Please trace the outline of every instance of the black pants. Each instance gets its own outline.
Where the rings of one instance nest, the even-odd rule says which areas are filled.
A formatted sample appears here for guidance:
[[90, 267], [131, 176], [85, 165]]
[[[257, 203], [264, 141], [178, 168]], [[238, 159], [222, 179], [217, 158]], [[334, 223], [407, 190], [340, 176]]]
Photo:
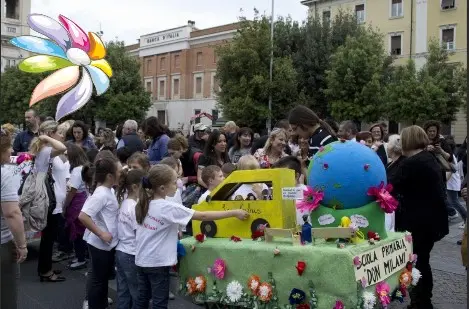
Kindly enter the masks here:
[[421, 277], [417, 285], [410, 291], [411, 303], [421, 308], [431, 308], [431, 303], [433, 284], [432, 272], [430, 264], [430, 253], [434, 245], [434, 242], [429, 235], [423, 235], [413, 234], [413, 250], [417, 257], [416, 267], [421, 273]]
[[104, 309], [108, 307], [108, 281], [114, 269], [115, 261], [115, 249], [108, 251], [100, 250], [93, 246], [88, 244], [88, 247], [91, 259], [91, 272], [88, 273], [87, 280], [87, 296], [89, 309]]
[[52, 215], [50, 212], [47, 219], [47, 225], [44, 229], [41, 234], [40, 248], [39, 252], [38, 265], [38, 274], [42, 275], [46, 274], [52, 270], [52, 261], [53, 249], [54, 243], [57, 238], [58, 228], [58, 216], [61, 216], [61, 214]]
[[85, 258], [87, 247], [87, 243], [83, 240], [83, 236], [76, 236], [78, 237], [74, 240], [73, 244], [75, 251], [75, 255], [79, 263], [80, 262], [85, 262]]
[[19, 273], [19, 265], [17, 264], [15, 259], [16, 255], [16, 250], [13, 241], [8, 241], [10, 242], [1, 245], [0, 252], [1, 272], [0, 281], [1, 297], [0, 304], [0, 308], [6, 308], [17, 309], [17, 284]]
[[58, 251], [64, 252], [65, 253], [69, 253], [73, 252], [73, 245], [69, 238], [68, 230], [66, 228], [66, 223], [65, 218], [61, 215], [63, 214], [58, 214], [53, 216], [57, 216], [58, 234], [57, 232]]

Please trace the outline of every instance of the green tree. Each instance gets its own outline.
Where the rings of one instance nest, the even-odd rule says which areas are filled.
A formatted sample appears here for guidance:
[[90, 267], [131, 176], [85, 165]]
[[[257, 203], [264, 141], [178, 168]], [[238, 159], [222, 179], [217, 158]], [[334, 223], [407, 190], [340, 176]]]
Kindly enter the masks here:
[[346, 38], [350, 36], [354, 37], [360, 34], [363, 28], [358, 24], [355, 15], [345, 11], [340, 10], [330, 22], [326, 21], [322, 22], [320, 16], [314, 16], [302, 25], [297, 51], [293, 56], [295, 69], [298, 73], [298, 91], [303, 94], [301, 102], [311, 108], [322, 117], [330, 116], [330, 111], [324, 91], [326, 88], [326, 70], [330, 69], [330, 58], [337, 48], [345, 43]]
[[358, 36], [354, 37], [347, 37], [345, 44], [339, 47], [331, 58], [330, 70], [326, 70], [326, 77], [327, 87], [324, 91], [329, 102], [332, 115], [338, 120], [343, 120], [348, 119], [365, 121], [369, 122], [377, 120], [382, 117], [384, 109], [384, 105], [386, 101], [384, 97], [386, 87], [385, 72], [388, 72], [391, 62], [385, 52], [383, 45], [383, 38], [381, 34], [371, 28], [367, 28], [360, 32]]
[[[5, 123], [22, 124], [24, 121], [24, 113], [29, 107], [29, 102], [33, 91], [36, 86], [48, 74], [34, 74], [22, 72], [16, 67], [9, 67], [1, 76], [1, 80], [0, 82], [2, 90], [0, 112], [0, 122]], [[33, 106], [38, 112], [40, 114], [48, 116], [55, 116], [55, 106], [58, 100], [57, 96], [52, 98], [49, 98]]]
[[[241, 20], [241, 26], [230, 45], [221, 46], [217, 51], [220, 57], [217, 66], [217, 77], [221, 90], [218, 94], [218, 105], [226, 118], [233, 120], [240, 125], [248, 125], [255, 129], [265, 128], [266, 120], [269, 115], [268, 102], [269, 95], [272, 91], [272, 116], [273, 120], [285, 117], [285, 112], [295, 104], [298, 98], [297, 85], [297, 75], [289, 56], [278, 56], [274, 54], [273, 80], [270, 84], [269, 76], [270, 54], [270, 21], [266, 16], [259, 17], [257, 14], [253, 21]], [[278, 32], [281, 23], [291, 25], [291, 19], [282, 20], [275, 26]], [[286, 33], [290, 30], [284, 29]]]
[[412, 60], [408, 61], [407, 65], [396, 68], [392, 75], [387, 91], [387, 114], [392, 120], [413, 123], [421, 123], [430, 119], [435, 119], [444, 123], [448, 123], [454, 120], [457, 112], [466, 103], [467, 77], [467, 70], [459, 64], [448, 63], [449, 55], [448, 51], [440, 47], [439, 42], [433, 41], [429, 44], [429, 51], [426, 57], [426, 64], [417, 72], [414, 64]]

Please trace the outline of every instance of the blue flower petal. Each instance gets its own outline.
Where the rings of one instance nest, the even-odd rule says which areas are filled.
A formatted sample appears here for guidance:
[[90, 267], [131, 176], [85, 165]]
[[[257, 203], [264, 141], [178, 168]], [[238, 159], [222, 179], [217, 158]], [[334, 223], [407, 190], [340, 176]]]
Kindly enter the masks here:
[[90, 74], [91, 78], [96, 89], [97, 94], [98, 96], [106, 92], [110, 85], [110, 81], [108, 77], [101, 69], [94, 67], [90, 65], [87, 65], [86, 68]]
[[20, 36], [10, 40], [11, 44], [12, 44], [21, 49], [34, 53], [38, 54], [54, 56], [63, 58], [68, 59], [63, 49], [53, 42], [49, 40], [33, 36]]

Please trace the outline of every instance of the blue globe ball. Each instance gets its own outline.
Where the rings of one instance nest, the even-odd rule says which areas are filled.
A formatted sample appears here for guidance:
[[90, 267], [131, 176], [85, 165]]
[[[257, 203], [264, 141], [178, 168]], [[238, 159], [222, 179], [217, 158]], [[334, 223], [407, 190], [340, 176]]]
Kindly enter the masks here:
[[327, 145], [316, 154], [311, 161], [307, 178], [309, 186], [324, 191], [324, 197], [321, 204], [328, 207], [338, 209], [348, 209], [361, 207], [373, 201], [373, 197], [367, 195], [367, 191], [371, 187], [379, 186], [382, 181], [386, 185], [386, 173], [384, 165], [376, 152], [366, 146], [354, 141], [339, 141]]

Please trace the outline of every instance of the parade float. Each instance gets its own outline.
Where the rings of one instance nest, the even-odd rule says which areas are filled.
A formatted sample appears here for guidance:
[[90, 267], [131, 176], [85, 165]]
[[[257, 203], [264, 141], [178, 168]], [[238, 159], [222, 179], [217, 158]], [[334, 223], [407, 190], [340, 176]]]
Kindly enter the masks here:
[[[250, 217], [246, 222], [231, 218], [213, 222], [192, 221], [194, 236], [180, 240], [187, 254], [180, 261], [181, 292], [193, 297], [193, 301], [214, 308], [234, 307], [255, 308], [366, 308], [385, 308], [393, 300], [403, 301], [409, 291], [419, 281], [420, 273], [414, 266], [416, 259], [412, 251], [412, 236], [408, 233], [397, 233], [385, 231], [385, 214], [395, 211], [397, 203], [389, 193], [392, 189], [386, 182], [385, 169], [378, 156], [370, 149], [359, 143], [341, 141], [324, 146], [313, 158], [309, 170], [307, 190], [296, 188], [294, 171], [286, 169], [276, 169], [234, 172], [201, 203], [192, 208], [199, 211], [214, 210], [244, 209], [250, 213]], [[263, 183], [269, 187], [260, 199], [231, 199], [240, 185]], [[303, 226], [296, 226], [296, 208], [310, 214], [310, 225], [307, 214]]]

